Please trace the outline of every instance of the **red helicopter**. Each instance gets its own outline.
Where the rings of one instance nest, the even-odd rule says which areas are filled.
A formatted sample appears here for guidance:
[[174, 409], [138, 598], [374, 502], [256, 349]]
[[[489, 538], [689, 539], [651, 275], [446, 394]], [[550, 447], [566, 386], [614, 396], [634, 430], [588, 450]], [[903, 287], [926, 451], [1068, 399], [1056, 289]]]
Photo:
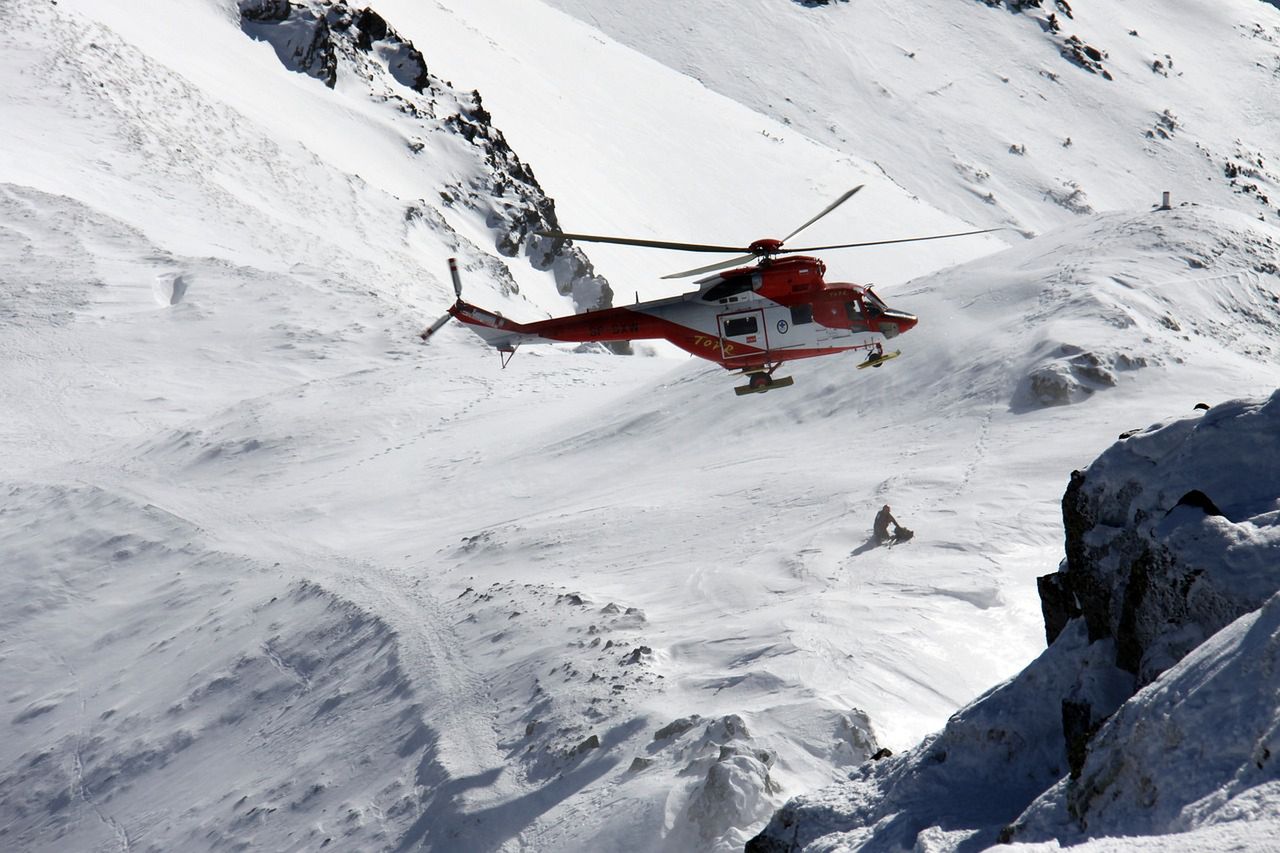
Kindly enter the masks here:
[[547, 231], [537, 233], [550, 238], [709, 253], [734, 252], [738, 257], [663, 277], [667, 279], [714, 273], [695, 282], [700, 289], [678, 296], [521, 324], [463, 301], [456, 259], [448, 261], [457, 300], [449, 311], [419, 335], [425, 342], [452, 318], [456, 318], [499, 351], [504, 368], [520, 344], [665, 339], [688, 352], [746, 376], [747, 384], [734, 388], [737, 394], [759, 393], [793, 384], [793, 377], [774, 378], [774, 372], [786, 361], [850, 351], [866, 351], [867, 357], [858, 367], [878, 367], [901, 351], [885, 352], [881, 343], [913, 328], [919, 320], [914, 314], [889, 307], [866, 285], [824, 282], [825, 265], [820, 259], [798, 253], [958, 237], [1000, 230], [988, 229], [928, 236], [799, 248], [783, 248], [784, 243], [840, 206], [863, 188], [860, 184], [782, 239], [760, 239], [743, 248]]

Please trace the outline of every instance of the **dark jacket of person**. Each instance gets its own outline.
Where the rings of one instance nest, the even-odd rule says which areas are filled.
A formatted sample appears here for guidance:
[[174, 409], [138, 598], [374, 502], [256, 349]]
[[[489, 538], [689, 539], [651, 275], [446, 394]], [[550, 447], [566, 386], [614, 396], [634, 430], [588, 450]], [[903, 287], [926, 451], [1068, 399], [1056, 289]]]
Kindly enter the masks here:
[[889, 505], [884, 505], [876, 516], [873, 529], [875, 535], [878, 540], [883, 541], [892, 538], [889, 529], [891, 524], [896, 527], [898, 523], [891, 513]]

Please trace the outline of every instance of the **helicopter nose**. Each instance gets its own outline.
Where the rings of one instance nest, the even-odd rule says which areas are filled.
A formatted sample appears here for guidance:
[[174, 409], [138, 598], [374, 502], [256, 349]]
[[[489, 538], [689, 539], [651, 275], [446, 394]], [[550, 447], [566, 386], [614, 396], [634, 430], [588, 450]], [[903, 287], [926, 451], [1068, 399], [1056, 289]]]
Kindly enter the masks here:
[[918, 323], [918, 318], [914, 315], [906, 312], [889, 310], [885, 312], [878, 325], [881, 332], [886, 338], [892, 338], [913, 328]]

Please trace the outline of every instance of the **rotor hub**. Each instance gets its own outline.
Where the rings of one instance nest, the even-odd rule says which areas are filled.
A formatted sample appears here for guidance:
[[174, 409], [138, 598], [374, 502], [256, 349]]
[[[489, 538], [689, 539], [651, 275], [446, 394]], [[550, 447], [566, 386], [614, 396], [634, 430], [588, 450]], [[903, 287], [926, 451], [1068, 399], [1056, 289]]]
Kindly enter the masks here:
[[759, 239], [750, 244], [749, 251], [757, 257], [774, 255], [780, 252], [784, 241], [773, 239]]

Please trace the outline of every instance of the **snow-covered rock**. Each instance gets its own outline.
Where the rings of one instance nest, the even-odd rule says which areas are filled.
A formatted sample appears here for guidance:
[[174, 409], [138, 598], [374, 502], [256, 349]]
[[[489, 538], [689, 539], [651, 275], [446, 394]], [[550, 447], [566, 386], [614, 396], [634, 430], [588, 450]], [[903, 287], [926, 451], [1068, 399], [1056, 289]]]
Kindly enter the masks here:
[[1280, 391], [1265, 401], [1233, 401], [1215, 407], [1198, 416], [1148, 428], [1117, 443], [1084, 471], [1074, 473], [1063, 502], [1067, 555], [1060, 571], [1042, 582], [1074, 605], [1065, 615], [1083, 615], [1092, 641], [1115, 638], [1116, 664], [1146, 684], [1228, 623], [1260, 606], [1277, 588], [1276, 566], [1280, 564], [1280, 542], [1271, 533], [1280, 516], [1276, 484], [1280, 482], [1280, 458], [1275, 437], [1280, 434]]
[[1088, 756], [1078, 777], [1064, 779], [1035, 801], [1008, 836], [1017, 841], [1055, 840], [1072, 845], [1090, 838], [1139, 835], [1168, 836], [1210, 826], [1241, 821], [1276, 821], [1280, 796], [1280, 703], [1276, 695], [1280, 674], [1280, 595], [1274, 595], [1259, 609], [1232, 622], [1124, 704], [1103, 726], [1089, 745]]

